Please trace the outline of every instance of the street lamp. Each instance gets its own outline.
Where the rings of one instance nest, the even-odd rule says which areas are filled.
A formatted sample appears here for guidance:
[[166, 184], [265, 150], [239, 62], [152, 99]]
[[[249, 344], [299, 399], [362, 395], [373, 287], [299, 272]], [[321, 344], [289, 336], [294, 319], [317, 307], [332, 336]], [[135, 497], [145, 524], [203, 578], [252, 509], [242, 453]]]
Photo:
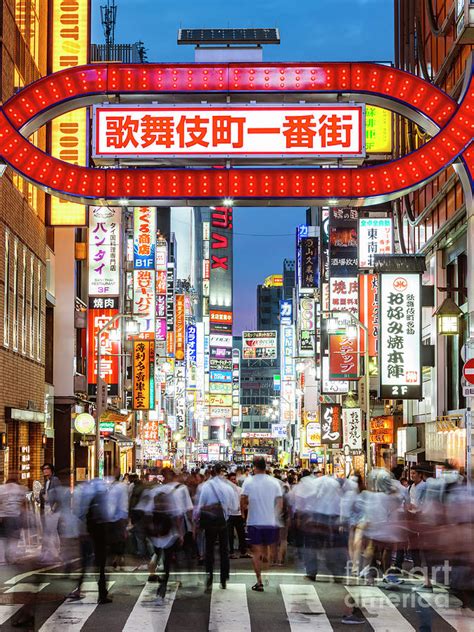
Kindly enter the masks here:
[[[95, 477], [99, 477], [100, 473], [100, 421], [103, 410], [107, 403], [107, 385], [101, 376], [101, 359], [102, 355], [101, 342], [101, 338], [104, 332], [111, 328], [119, 320], [125, 318], [130, 318], [127, 328], [127, 333], [134, 335], [139, 332], [139, 321], [131, 314], [126, 314], [120, 313], [115, 315], [108, 321], [104, 325], [96, 334], [97, 358], [96, 398], [96, 425], [95, 448]], [[120, 339], [120, 335], [116, 339]]]
[[366, 452], [367, 472], [371, 471], [370, 438], [370, 377], [368, 368], [369, 364], [368, 331], [368, 327], [349, 312], [326, 312], [327, 324], [327, 330], [330, 331], [329, 324], [331, 321], [336, 323], [336, 328], [331, 330], [334, 334], [335, 331], [342, 332], [349, 338], [355, 339], [359, 330], [363, 330], [364, 340], [364, 367], [365, 389], [365, 397], [366, 437]]
[[438, 334], [445, 335], [459, 335], [460, 331], [460, 318], [463, 313], [456, 303], [448, 296], [434, 314], [437, 318]]

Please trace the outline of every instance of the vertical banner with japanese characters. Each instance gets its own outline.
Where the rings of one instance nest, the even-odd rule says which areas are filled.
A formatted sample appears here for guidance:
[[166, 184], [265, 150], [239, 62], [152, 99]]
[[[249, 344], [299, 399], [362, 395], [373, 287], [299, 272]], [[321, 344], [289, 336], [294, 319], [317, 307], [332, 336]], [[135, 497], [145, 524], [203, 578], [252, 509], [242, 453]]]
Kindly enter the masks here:
[[299, 305], [299, 350], [299, 356], [304, 357], [310, 357], [314, 356], [316, 349], [315, 332], [316, 334], [316, 304], [314, 298], [307, 297], [305, 298], [301, 297]]
[[155, 339], [155, 324], [156, 308], [155, 295], [156, 291], [155, 282], [156, 215], [156, 207], [136, 207], [134, 212], [133, 258], [134, 270], [133, 276], [134, 288], [133, 312], [141, 318], [141, 332], [142, 336]]
[[362, 414], [360, 408], [342, 408], [342, 415], [343, 441], [343, 446], [349, 448], [351, 454], [356, 455], [362, 453]]
[[384, 399], [420, 399], [422, 394], [421, 353], [421, 273], [381, 273], [380, 278], [379, 307], [380, 321], [379, 369], [380, 381], [380, 397]]
[[[360, 321], [368, 328], [368, 344], [369, 356], [373, 357], [377, 356], [378, 350], [379, 322], [378, 288], [379, 282], [379, 277], [375, 274], [361, 274], [359, 277], [359, 315]], [[360, 350], [361, 354], [365, 352], [365, 336], [362, 330], [360, 340]]]
[[155, 338], [157, 342], [157, 347], [156, 352], [163, 356], [166, 352], [166, 312], [167, 290], [167, 240], [159, 239], [156, 245], [156, 315]]
[[185, 298], [184, 294], [176, 294], [175, 299], [175, 359], [182, 362], [185, 358]]
[[90, 296], [120, 296], [120, 247], [122, 207], [100, 207], [94, 206], [89, 208], [88, 254], [89, 274], [88, 292]]
[[[96, 394], [98, 359], [97, 355], [98, 333], [111, 319], [119, 313], [118, 304], [118, 297], [89, 297], [88, 322], [88, 361], [87, 365], [88, 383], [88, 391], [90, 395]], [[119, 323], [117, 320], [111, 327], [102, 332], [100, 337], [101, 353], [101, 377], [107, 385], [108, 393], [112, 395], [118, 395], [119, 375], [119, 365], [120, 341], [114, 338], [112, 332], [119, 330]]]
[[193, 389], [197, 389], [197, 376], [196, 372], [197, 360], [197, 329], [195, 323], [188, 323], [186, 326], [186, 351], [187, 369], [186, 373], [187, 377], [187, 388]]
[[154, 409], [155, 404], [154, 383], [154, 362], [155, 358], [154, 351], [154, 341], [148, 340], [133, 340], [133, 384], [132, 405], [134, 410], [149, 410]]
[[305, 237], [300, 240], [299, 247], [299, 253], [300, 259], [299, 263], [300, 277], [300, 293], [310, 292], [319, 287], [319, 260], [318, 253], [319, 249], [317, 237]]
[[342, 444], [342, 439], [341, 434], [342, 430], [341, 425], [341, 406], [338, 404], [333, 404], [323, 403], [321, 406], [321, 413], [320, 417], [321, 421], [321, 443], [324, 445]]
[[303, 417], [304, 422], [303, 429], [303, 435], [302, 458], [309, 459], [311, 451], [321, 446], [321, 423], [318, 417], [318, 412], [305, 410]]
[[359, 366], [358, 341], [357, 337], [349, 337], [345, 334], [329, 334], [329, 380], [354, 380], [358, 378], [359, 372]]
[[329, 219], [329, 273], [330, 277], [355, 277], [358, 272], [358, 210], [349, 208], [331, 208]]
[[167, 284], [166, 293], [166, 352], [169, 357], [174, 357], [174, 322], [175, 280], [175, 270], [174, 263], [168, 263], [167, 268], [167, 277], [166, 284]]
[[361, 218], [359, 221], [359, 268], [374, 269], [374, 259], [375, 255], [389, 255], [393, 253], [393, 227], [392, 218]]

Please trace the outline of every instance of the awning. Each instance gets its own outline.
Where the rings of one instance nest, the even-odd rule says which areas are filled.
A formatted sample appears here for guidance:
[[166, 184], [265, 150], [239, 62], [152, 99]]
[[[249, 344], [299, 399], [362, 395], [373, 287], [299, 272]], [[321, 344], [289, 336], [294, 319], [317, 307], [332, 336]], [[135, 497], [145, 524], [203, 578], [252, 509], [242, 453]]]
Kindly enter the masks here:
[[405, 457], [405, 458], [408, 463], [413, 463], [417, 464], [419, 463], [419, 459], [420, 455], [425, 453], [425, 449], [426, 448], [422, 447], [421, 448], [417, 448], [406, 452]]
[[122, 423], [128, 421], [131, 414], [132, 413], [124, 414], [110, 409], [106, 409], [101, 415], [100, 422], [109, 422]]
[[126, 436], [121, 433], [111, 433], [110, 435], [103, 437], [107, 440], [110, 440], [115, 442], [119, 445], [120, 449], [128, 449], [133, 448], [134, 442], [131, 438]]

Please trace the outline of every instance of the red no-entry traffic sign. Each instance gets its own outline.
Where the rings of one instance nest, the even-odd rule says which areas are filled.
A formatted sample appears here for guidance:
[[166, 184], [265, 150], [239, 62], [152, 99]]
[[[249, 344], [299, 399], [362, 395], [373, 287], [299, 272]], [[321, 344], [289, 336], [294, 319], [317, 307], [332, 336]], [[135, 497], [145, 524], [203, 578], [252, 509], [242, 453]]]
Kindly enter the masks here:
[[467, 360], [463, 368], [463, 375], [466, 381], [470, 384], [474, 384], [474, 358], [470, 358], [472, 359]]

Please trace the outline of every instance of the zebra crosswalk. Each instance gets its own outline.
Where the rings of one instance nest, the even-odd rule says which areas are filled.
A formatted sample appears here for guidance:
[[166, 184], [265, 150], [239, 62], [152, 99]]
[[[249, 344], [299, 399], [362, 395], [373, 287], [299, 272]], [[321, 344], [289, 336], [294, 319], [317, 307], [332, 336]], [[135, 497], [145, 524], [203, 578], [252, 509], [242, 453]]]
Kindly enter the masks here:
[[3, 630], [13, 629], [12, 625], [24, 612], [35, 617], [35, 628], [41, 632], [92, 632], [96, 630], [134, 632], [176, 632], [186, 630], [194, 632], [248, 632], [260, 628], [263, 620], [277, 632], [339, 632], [342, 628], [341, 617], [356, 606], [364, 617], [362, 629], [377, 632], [414, 632], [433, 620], [437, 631], [471, 632], [474, 628], [474, 610], [468, 608], [460, 609], [446, 591], [437, 590], [432, 593], [412, 593], [409, 586], [396, 592], [386, 591], [382, 585], [375, 586], [334, 584], [327, 582], [308, 583], [298, 576], [292, 582], [289, 574], [270, 575], [264, 593], [254, 593], [250, 588], [251, 573], [234, 573], [224, 590], [216, 582], [210, 592], [204, 592], [204, 575], [191, 575], [172, 576], [164, 603], [157, 603], [156, 596], [157, 584], [145, 581], [145, 576], [135, 573], [117, 574], [108, 586], [114, 603], [103, 606], [97, 603], [97, 585], [93, 577], [83, 584], [84, 597], [78, 601], [57, 593], [60, 587], [66, 588], [66, 584], [43, 573], [35, 578], [23, 578], [16, 583], [5, 583], [0, 592], [0, 624]]

